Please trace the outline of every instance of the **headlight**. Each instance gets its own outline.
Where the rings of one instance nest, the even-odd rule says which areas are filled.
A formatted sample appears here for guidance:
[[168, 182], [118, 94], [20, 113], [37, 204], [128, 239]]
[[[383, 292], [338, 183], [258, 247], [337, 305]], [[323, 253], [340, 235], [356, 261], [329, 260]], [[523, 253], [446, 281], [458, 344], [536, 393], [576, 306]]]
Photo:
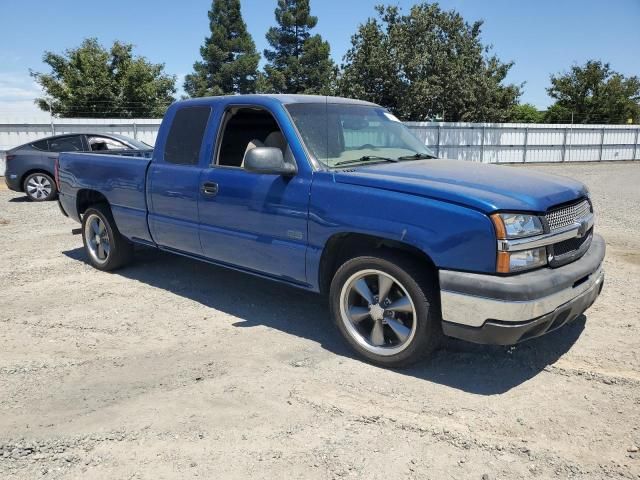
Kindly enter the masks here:
[[[502, 241], [519, 239], [544, 234], [544, 229], [540, 218], [534, 215], [519, 213], [499, 213], [490, 216], [494, 225], [499, 246]], [[496, 271], [500, 273], [513, 273], [531, 269], [546, 265], [547, 261], [546, 247], [539, 247], [525, 250], [503, 251], [500, 247], [497, 256]]]
[[514, 239], [542, 234], [545, 231], [538, 216], [518, 213], [499, 213], [491, 216], [496, 229], [497, 239]]

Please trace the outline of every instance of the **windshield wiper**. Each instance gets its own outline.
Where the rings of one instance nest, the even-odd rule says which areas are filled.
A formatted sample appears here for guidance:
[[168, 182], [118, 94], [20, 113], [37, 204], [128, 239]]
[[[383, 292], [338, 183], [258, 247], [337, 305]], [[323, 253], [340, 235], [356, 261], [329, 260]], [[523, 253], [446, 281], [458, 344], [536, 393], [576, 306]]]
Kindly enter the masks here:
[[401, 156], [396, 159], [399, 160], [410, 160], [429, 159], [436, 159], [437, 157], [433, 155], [426, 153], [418, 153], [418, 152], [412, 155], [402, 156]]
[[400, 160], [388, 157], [372, 155], [366, 155], [357, 159], [347, 160], [339, 162], [333, 165], [335, 167], [345, 165], [367, 161], [372, 160], [383, 160], [389, 162], [397, 162]]

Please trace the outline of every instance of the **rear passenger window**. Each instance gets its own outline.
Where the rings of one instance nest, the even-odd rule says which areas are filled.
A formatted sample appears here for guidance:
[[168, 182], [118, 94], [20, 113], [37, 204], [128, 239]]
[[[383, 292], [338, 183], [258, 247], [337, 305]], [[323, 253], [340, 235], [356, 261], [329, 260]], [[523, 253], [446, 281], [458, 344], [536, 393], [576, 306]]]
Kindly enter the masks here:
[[196, 106], [179, 109], [174, 118], [170, 129], [165, 147], [164, 160], [169, 163], [188, 165], [197, 165], [199, 159], [200, 151], [204, 134], [211, 109], [205, 106]]
[[39, 150], [46, 151], [48, 151], [49, 146], [48, 145], [48, 140], [45, 139], [45, 140], [38, 141], [31, 144], [33, 147]]
[[49, 151], [54, 152], [67, 152], [82, 151], [83, 149], [82, 141], [80, 136], [69, 136], [71, 137], [66, 137], [49, 139]]

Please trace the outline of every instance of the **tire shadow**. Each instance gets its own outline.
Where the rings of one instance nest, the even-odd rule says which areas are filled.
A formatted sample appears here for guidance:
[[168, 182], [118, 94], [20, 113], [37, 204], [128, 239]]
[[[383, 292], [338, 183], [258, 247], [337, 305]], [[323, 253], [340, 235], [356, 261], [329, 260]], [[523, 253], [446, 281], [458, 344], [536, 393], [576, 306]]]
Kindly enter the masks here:
[[[165, 252], [142, 247], [137, 249], [135, 260], [131, 265], [112, 273], [168, 291], [240, 319], [233, 325], [239, 328], [251, 328], [257, 326], [268, 326], [286, 333], [317, 342], [332, 353], [360, 361], [342, 338], [331, 320], [326, 300], [319, 295], [282, 284]], [[400, 375], [407, 375], [479, 395], [492, 395], [504, 393], [530, 379], [555, 362], [572, 347], [584, 330], [586, 317], [582, 314], [574, 322], [544, 336], [510, 347], [477, 345], [446, 337], [441, 349], [430, 359], [409, 368], [394, 370]], [[73, 260], [86, 263], [85, 250], [81, 247], [61, 253]]]
[[24, 195], [24, 196], [13, 197], [8, 200], [9, 202], [14, 203], [18, 203], [31, 202], [31, 201], [28, 196]]

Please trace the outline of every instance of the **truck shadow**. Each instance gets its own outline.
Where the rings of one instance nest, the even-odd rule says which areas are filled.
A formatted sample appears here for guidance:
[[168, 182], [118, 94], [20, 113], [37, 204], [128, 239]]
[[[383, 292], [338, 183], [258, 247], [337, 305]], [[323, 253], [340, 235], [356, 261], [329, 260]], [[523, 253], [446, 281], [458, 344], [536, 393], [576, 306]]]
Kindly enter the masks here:
[[[234, 326], [241, 328], [266, 326], [316, 342], [332, 353], [357, 360], [353, 353], [343, 340], [331, 320], [325, 298], [321, 296], [267, 280], [151, 249], [139, 249], [134, 264], [113, 273], [181, 296], [240, 319]], [[447, 338], [443, 346], [431, 359], [408, 369], [396, 370], [399, 375], [407, 375], [483, 396], [503, 393], [527, 381], [552, 364], [572, 347], [584, 329], [586, 317], [582, 316], [571, 324], [538, 339], [534, 339], [514, 347], [482, 346]], [[85, 252], [81, 247], [62, 253], [73, 260], [86, 262]]]

